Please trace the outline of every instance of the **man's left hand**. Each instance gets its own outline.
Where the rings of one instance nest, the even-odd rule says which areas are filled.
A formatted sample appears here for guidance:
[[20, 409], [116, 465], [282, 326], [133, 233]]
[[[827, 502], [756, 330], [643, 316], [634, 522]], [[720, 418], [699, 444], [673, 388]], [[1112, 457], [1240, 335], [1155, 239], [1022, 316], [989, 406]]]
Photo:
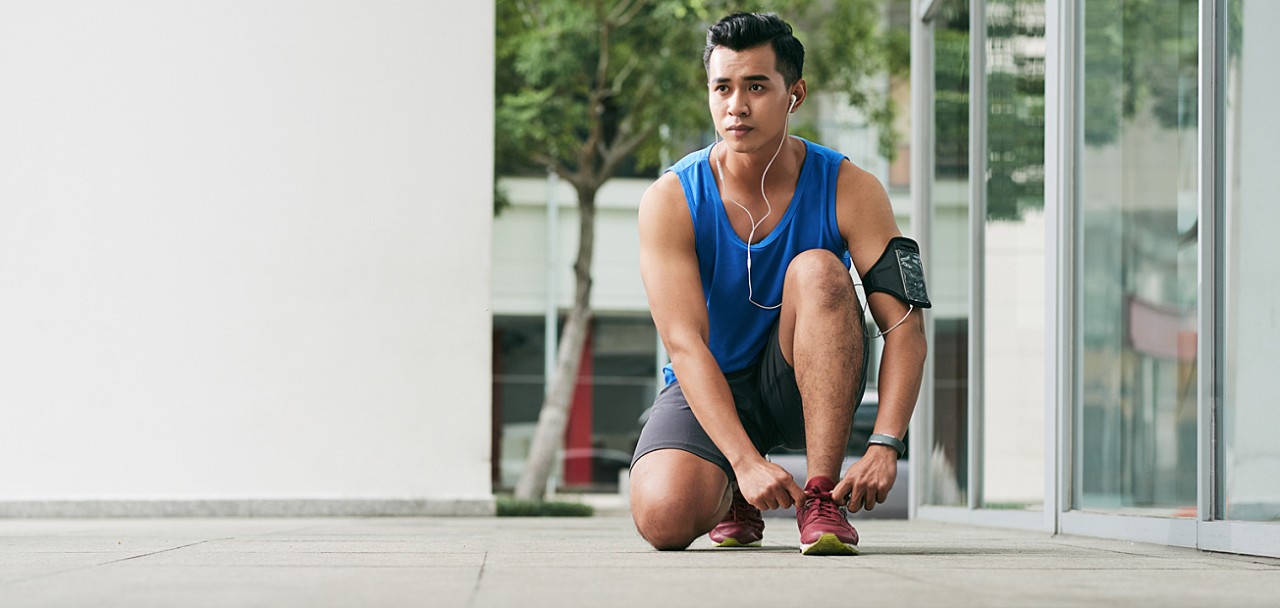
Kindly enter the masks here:
[[837, 503], [846, 504], [851, 512], [856, 512], [864, 508], [869, 511], [876, 505], [885, 501], [896, 480], [898, 454], [890, 447], [877, 444], [868, 445], [865, 455], [851, 466], [831, 493]]

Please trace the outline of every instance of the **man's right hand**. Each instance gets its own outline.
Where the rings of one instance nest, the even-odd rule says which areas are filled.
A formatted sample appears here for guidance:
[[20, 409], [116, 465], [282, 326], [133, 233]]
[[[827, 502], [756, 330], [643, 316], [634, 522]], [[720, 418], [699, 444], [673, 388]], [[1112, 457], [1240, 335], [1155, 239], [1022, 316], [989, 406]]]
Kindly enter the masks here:
[[780, 466], [758, 456], [748, 462], [734, 468], [739, 490], [749, 503], [762, 510], [770, 510], [789, 507], [803, 503], [804, 493], [790, 473]]

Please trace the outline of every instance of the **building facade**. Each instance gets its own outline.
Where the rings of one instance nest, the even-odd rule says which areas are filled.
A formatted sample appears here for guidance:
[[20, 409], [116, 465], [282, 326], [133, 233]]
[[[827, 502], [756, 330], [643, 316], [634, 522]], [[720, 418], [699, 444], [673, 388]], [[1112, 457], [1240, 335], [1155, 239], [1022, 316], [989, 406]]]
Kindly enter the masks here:
[[1110, 537], [1254, 554], [1280, 555], [1280, 413], [1266, 396], [1277, 328], [1274, 284], [1264, 270], [1277, 246], [1268, 234], [1278, 216], [1272, 201], [1280, 191], [1280, 176], [1267, 168], [1269, 144], [1280, 137], [1280, 120], [1266, 105], [1280, 90], [1280, 73], [1266, 66], [1280, 44], [1261, 29], [1280, 20], [1280, 4], [1266, 0], [925, 0], [913, 3], [913, 201], [933, 284], [943, 280], [953, 305], [932, 314], [930, 374], [913, 426], [913, 460], [912, 505], [917, 517]]

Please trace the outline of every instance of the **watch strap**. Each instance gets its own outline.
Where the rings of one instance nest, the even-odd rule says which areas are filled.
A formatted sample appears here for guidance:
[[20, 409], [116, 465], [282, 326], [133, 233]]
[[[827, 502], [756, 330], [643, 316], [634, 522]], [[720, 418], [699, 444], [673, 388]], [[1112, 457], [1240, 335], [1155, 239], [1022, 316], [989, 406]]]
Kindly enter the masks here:
[[868, 444], [876, 444], [888, 446], [895, 450], [899, 458], [906, 452], [906, 444], [900, 439], [891, 435], [879, 433], [871, 434], [868, 440]]

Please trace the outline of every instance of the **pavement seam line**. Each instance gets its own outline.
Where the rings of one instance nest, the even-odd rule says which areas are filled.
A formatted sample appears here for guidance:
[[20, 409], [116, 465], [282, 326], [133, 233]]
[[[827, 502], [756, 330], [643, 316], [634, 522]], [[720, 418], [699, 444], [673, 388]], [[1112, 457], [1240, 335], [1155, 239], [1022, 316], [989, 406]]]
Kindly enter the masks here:
[[2, 584], [7, 585], [19, 584], [70, 573], [122, 562], [176, 550], [201, 544], [215, 540], [228, 540], [228, 538], [218, 539], [204, 540], [177, 547], [173, 547], [140, 555], [137, 555], [110, 561], [49, 572], [26, 578], [13, 580]]
[[103, 566], [146, 557], [177, 550], [210, 542], [224, 540], [229, 540], [229, 538], [213, 539], [199, 541], [176, 547], [173, 547], [139, 555], [132, 556], [95, 565], [97, 566]]
[[466, 606], [470, 607], [474, 605], [478, 596], [482, 579], [484, 574], [487, 561], [488, 551], [485, 551], [482, 558], [482, 562], [479, 570], [469, 599]]

